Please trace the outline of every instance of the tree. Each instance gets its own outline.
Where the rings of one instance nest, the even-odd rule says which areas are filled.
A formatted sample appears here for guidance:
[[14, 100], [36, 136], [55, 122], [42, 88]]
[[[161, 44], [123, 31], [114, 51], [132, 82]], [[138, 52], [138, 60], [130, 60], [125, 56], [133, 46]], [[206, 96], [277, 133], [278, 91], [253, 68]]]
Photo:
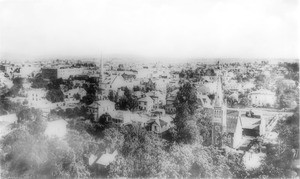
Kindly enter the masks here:
[[111, 89], [109, 92], [108, 99], [113, 102], [115, 101], [115, 96], [113, 91]]
[[52, 102], [53, 103], [59, 102], [63, 102], [64, 100], [64, 96], [63, 92], [59, 89], [52, 89], [48, 91], [46, 95], [46, 99]]
[[133, 97], [131, 92], [126, 86], [124, 89], [124, 96], [120, 99], [117, 101], [116, 105], [117, 105], [119, 109], [124, 110], [128, 110], [126, 109], [132, 110], [136, 109], [138, 107], [138, 103], [137, 99]]
[[17, 96], [22, 88], [23, 88], [23, 78], [14, 78], [13, 81], [13, 85], [9, 91], [6, 95], [9, 96]]
[[105, 129], [103, 132], [104, 135], [103, 140], [106, 145], [110, 150], [112, 152], [116, 150], [121, 150], [121, 149], [123, 146], [124, 140], [124, 136], [120, 131], [119, 129], [114, 127], [112, 127]]
[[175, 104], [174, 104], [176, 108], [177, 109], [181, 108], [186, 105], [187, 109], [189, 114], [194, 114], [197, 108], [197, 100], [196, 91], [195, 87], [194, 87], [189, 83], [185, 83], [179, 90], [177, 94], [176, 101], [175, 99]]
[[286, 119], [281, 119], [275, 127], [275, 132], [279, 133], [278, 138], [278, 144], [266, 143], [264, 144], [266, 148], [266, 155], [265, 159], [260, 167], [250, 173], [250, 177], [258, 177], [265, 176], [275, 178], [280, 178], [291, 177], [290, 172], [294, 170], [293, 162], [296, 158], [295, 157], [295, 149], [299, 150], [299, 107], [295, 109], [294, 114]]
[[[89, 177], [89, 173], [84, 162], [84, 155], [80, 155], [86, 146], [88, 146], [78, 142], [82, 137], [82, 135], [77, 135], [74, 137], [66, 137], [67, 141], [56, 139], [58, 138], [49, 138], [44, 135], [45, 127], [42, 127], [43, 121], [29, 121], [25, 124], [21, 124], [14, 130], [4, 137], [2, 143], [2, 156], [4, 156], [1, 161], [1, 168], [5, 171], [2, 173], [2, 177], [33, 178], [74, 177]], [[76, 145], [71, 144], [72, 141]], [[81, 141], [86, 141], [86, 139]]]
[[24, 106], [20, 103], [16, 103], [9, 100], [6, 95], [1, 95], [0, 98], [0, 114], [4, 115], [10, 113], [17, 113], [23, 109], [24, 109]]
[[72, 96], [77, 100], [80, 100], [81, 97], [80, 94], [77, 93]]
[[295, 81], [299, 83], [299, 64], [298, 62], [294, 63], [290, 63], [286, 62], [284, 63], [280, 63], [279, 66], [286, 68], [287, 74], [286, 73], [285, 78], [294, 80]]
[[240, 94], [239, 97], [239, 104], [245, 107], [249, 106], [250, 104], [249, 98], [248, 98], [247, 94]]
[[34, 108], [23, 108], [25, 109], [21, 109], [21, 111], [17, 113], [18, 123], [22, 123], [28, 121], [33, 121], [37, 119], [40, 119], [42, 115], [42, 112], [41, 111]]
[[32, 82], [32, 83], [31, 87], [34, 88], [43, 88], [47, 87], [47, 81], [45, 81], [41, 76], [37, 76], [31, 80]]
[[156, 89], [156, 85], [150, 78], [149, 81], [145, 83], [145, 91], [147, 92], [151, 91], [155, 91]]
[[49, 84], [47, 86], [47, 90], [60, 90], [60, 85], [64, 84], [63, 79], [61, 78], [57, 79], [51, 79]]
[[262, 88], [269, 89], [270, 87], [270, 78], [269, 78], [265, 75], [263, 74], [261, 74], [257, 76], [256, 75], [254, 83], [256, 86], [256, 88]]
[[282, 108], [290, 108], [292, 107], [292, 103], [296, 101], [296, 99], [299, 99], [299, 91], [295, 89], [290, 89], [290, 88], [282, 90], [281, 91], [278, 87], [277, 94], [279, 101], [278, 101], [279, 103], [279, 107]]
[[91, 94], [87, 93], [87, 95], [82, 98], [81, 102], [87, 104], [85, 105], [89, 105], [92, 104], [95, 100], [95, 96]]
[[119, 155], [118, 155], [116, 159], [109, 167], [109, 176], [114, 177], [151, 177], [155, 176], [159, 177], [159, 175], [163, 166], [164, 157], [166, 153], [163, 149], [164, 144], [162, 140], [156, 134], [148, 132], [143, 129], [139, 126], [135, 126], [125, 128], [122, 132], [124, 136], [124, 143]]
[[133, 89], [133, 91], [141, 91], [140, 87], [138, 86], [134, 86]]

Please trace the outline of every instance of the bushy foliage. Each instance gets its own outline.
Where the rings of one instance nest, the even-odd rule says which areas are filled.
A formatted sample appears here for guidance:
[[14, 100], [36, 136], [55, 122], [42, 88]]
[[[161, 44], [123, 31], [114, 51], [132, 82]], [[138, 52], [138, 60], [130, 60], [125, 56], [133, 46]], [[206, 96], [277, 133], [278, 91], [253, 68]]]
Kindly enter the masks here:
[[51, 103], [62, 102], [64, 101], [64, 96], [63, 92], [59, 89], [52, 89], [48, 91], [46, 95], [46, 98], [47, 100], [53, 102]]
[[12, 132], [5, 136], [1, 142], [2, 149], [1, 154], [1, 165], [3, 172], [1, 177], [34, 178], [44, 178], [69, 177], [73, 178], [75, 177], [82, 178], [90, 176], [88, 169], [86, 167], [84, 159], [89, 152], [89, 145], [86, 144], [86, 141], [90, 140], [90, 136], [84, 136], [76, 131], [70, 131], [66, 137], [66, 140], [63, 140], [55, 138], [50, 138], [44, 135], [45, 127], [45, 121], [39, 119], [32, 121], [26, 120], [26, 122], [17, 126]]

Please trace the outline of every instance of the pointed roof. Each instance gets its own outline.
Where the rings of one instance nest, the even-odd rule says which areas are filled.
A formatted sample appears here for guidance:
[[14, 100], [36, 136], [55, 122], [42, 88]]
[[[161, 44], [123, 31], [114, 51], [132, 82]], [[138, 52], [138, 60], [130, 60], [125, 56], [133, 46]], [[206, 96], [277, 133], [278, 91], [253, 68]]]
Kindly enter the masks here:
[[149, 126], [150, 125], [152, 124], [155, 123], [161, 127], [166, 126], [168, 123], [165, 121], [161, 119], [157, 118], [152, 118], [154, 119], [151, 119], [147, 122]]
[[215, 107], [222, 107], [223, 105], [223, 93], [221, 80], [220, 76], [218, 76], [217, 87], [217, 89], [215, 99]]
[[112, 154], [106, 153], [101, 156], [96, 162], [98, 164], [106, 166], [113, 162], [115, 159], [118, 153], [116, 149]]
[[152, 98], [148, 96], [145, 97], [140, 99], [137, 101], [142, 101], [149, 102], [153, 102]]

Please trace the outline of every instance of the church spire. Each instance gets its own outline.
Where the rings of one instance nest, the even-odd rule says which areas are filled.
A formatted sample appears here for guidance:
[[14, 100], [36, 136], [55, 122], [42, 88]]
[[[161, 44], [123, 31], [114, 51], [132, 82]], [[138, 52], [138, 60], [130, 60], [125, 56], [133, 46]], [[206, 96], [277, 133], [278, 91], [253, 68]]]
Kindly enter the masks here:
[[103, 73], [103, 60], [102, 55], [101, 53], [100, 66], [100, 74], [99, 78], [100, 76], [99, 83], [100, 81], [99, 86], [103, 81], [103, 76], [104, 78]]
[[218, 75], [217, 87], [215, 99], [215, 107], [222, 107], [223, 105], [223, 95], [222, 84], [220, 76]]
[[104, 75], [103, 64], [103, 60], [102, 55], [101, 53], [100, 64], [100, 68], [99, 81], [98, 85], [99, 89], [98, 94], [98, 99], [101, 99], [99, 100], [103, 99], [104, 90], [105, 90], [103, 85], [104, 81]]

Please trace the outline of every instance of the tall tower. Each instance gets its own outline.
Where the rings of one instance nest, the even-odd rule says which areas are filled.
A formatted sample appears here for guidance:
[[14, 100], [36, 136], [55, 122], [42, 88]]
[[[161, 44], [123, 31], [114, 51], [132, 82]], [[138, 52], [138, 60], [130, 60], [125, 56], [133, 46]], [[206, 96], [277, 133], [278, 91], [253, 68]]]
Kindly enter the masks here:
[[105, 88], [104, 83], [104, 75], [103, 64], [103, 60], [102, 55], [101, 53], [100, 66], [99, 81], [98, 88], [99, 86], [99, 90], [98, 97], [99, 99], [103, 99], [104, 97], [104, 92]]
[[222, 134], [226, 128], [226, 118], [227, 110], [223, 100], [223, 94], [221, 78], [222, 77], [218, 76], [217, 83], [217, 87], [214, 104], [214, 109], [212, 123], [213, 127], [212, 132], [212, 144], [217, 146], [221, 146], [222, 145], [221, 138]]
[[104, 75], [102, 74], [104, 74], [103, 69], [103, 59], [101, 54], [100, 65], [100, 70], [99, 83], [99, 87], [100, 89], [102, 82], [103, 84], [103, 79]]

